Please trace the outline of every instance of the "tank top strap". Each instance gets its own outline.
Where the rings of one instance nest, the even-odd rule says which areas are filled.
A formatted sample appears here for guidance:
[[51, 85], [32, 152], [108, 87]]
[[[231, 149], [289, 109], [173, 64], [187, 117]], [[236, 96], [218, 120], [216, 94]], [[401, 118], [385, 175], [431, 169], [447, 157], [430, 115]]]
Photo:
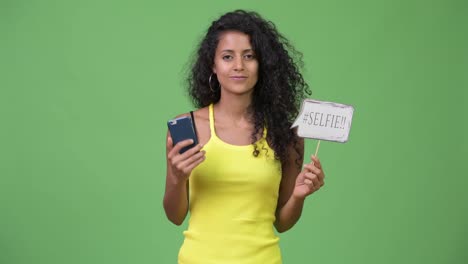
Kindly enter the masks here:
[[212, 136], [215, 135], [217, 134], [215, 134], [214, 121], [214, 114], [213, 105], [212, 102], [209, 106], [209, 119], [210, 131]]

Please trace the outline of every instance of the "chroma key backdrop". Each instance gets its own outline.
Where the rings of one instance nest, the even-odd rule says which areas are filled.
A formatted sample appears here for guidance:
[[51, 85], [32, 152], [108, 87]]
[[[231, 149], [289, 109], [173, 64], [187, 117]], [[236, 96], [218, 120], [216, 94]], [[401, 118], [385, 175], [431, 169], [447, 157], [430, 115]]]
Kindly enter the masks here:
[[[467, 127], [466, 92], [468, 88], [468, 2], [460, 0], [250, 1], [147, 1], [91, 0], [69, 1], [34, 0], [0, 0], [0, 264], [134, 264], [176, 263], [187, 221], [181, 226], [175, 226], [166, 219], [162, 205], [165, 180], [165, 140], [168, 120], [194, 109], [185, 91], [185, 77], [197, 44], [212, 21], [225, 12], [241, 8], [256, 11], [275, 23], [277, 27], [303, 55], [305, 77], [313, 92], [311, 99], [352, 105], [355, 109], [348, 143], [322, 142], [318, 153], [326, 172], [325, 186], [307, 199], [301, 219], [293, 229], [279, 235], [284, 263], [356, 264], [449, 263], [468, 263], [468, 222]], [[306, 140], [306, 157], [314, 153], [317, 140]]]

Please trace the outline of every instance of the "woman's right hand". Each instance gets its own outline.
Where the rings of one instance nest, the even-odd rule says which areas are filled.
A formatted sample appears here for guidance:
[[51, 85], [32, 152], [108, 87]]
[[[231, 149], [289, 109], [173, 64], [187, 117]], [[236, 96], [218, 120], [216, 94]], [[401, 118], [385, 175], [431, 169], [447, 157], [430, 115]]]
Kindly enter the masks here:
[[171, 179], [171, 183], [178, 185], [186, 182], [192, 170], [202, 162], [204, 161], [205, 157], [205, 151], [201, 150], [203, 146], [199, 144], [186, 151], [182, 154], [178, 153], [181, 149], [192, 144], [193, 144], [193, 140], [189, 139], [182, 141], [173, 146], [172, 136], [168, 135], [167, 140], [167, 151], [168, 169], [171, 173], [168, 175]]

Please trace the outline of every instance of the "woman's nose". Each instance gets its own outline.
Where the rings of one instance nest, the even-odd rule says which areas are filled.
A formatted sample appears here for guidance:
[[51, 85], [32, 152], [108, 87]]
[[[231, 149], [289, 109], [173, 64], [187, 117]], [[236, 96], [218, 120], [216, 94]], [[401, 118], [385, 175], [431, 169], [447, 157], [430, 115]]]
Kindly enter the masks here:
[[244, 68], [244, 63], [242, 59], [242, 57], [238, 58], [236, 58], [234, 62], [235, 63], [234, 66], [234, 70], [238, 71], [242, 71]]

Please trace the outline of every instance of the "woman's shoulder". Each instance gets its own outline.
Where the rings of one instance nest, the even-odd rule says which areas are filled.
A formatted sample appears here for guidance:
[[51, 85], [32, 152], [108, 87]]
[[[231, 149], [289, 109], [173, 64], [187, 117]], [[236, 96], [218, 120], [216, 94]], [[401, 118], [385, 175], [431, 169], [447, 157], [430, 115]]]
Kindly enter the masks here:
[[202, 108], [193, 111], [193, 113], [196, 119], [205, 120], [209, 120], [209, 107], [207, 106]]
[[[209, 119], [208, 114], [208, 106], [206, 107], [201, 108], [192, 111], [195, 118], [196, 119], [204, 119], [208, 120]], [[178, 115], [173, 119], [178, 118], [186, 116], [191, 116], [190, 112], [186, 112], [188, 113], [183, 113]]]
[[[208, 106], [206, 107], [200, 108], [192, 111], [195, 119], [204, 121], [202, 120], [209, 120], [209, 108]], [[190, 112], [186, 112], [178, 115], [173, 119], [187, 116], [191, 116]]]

